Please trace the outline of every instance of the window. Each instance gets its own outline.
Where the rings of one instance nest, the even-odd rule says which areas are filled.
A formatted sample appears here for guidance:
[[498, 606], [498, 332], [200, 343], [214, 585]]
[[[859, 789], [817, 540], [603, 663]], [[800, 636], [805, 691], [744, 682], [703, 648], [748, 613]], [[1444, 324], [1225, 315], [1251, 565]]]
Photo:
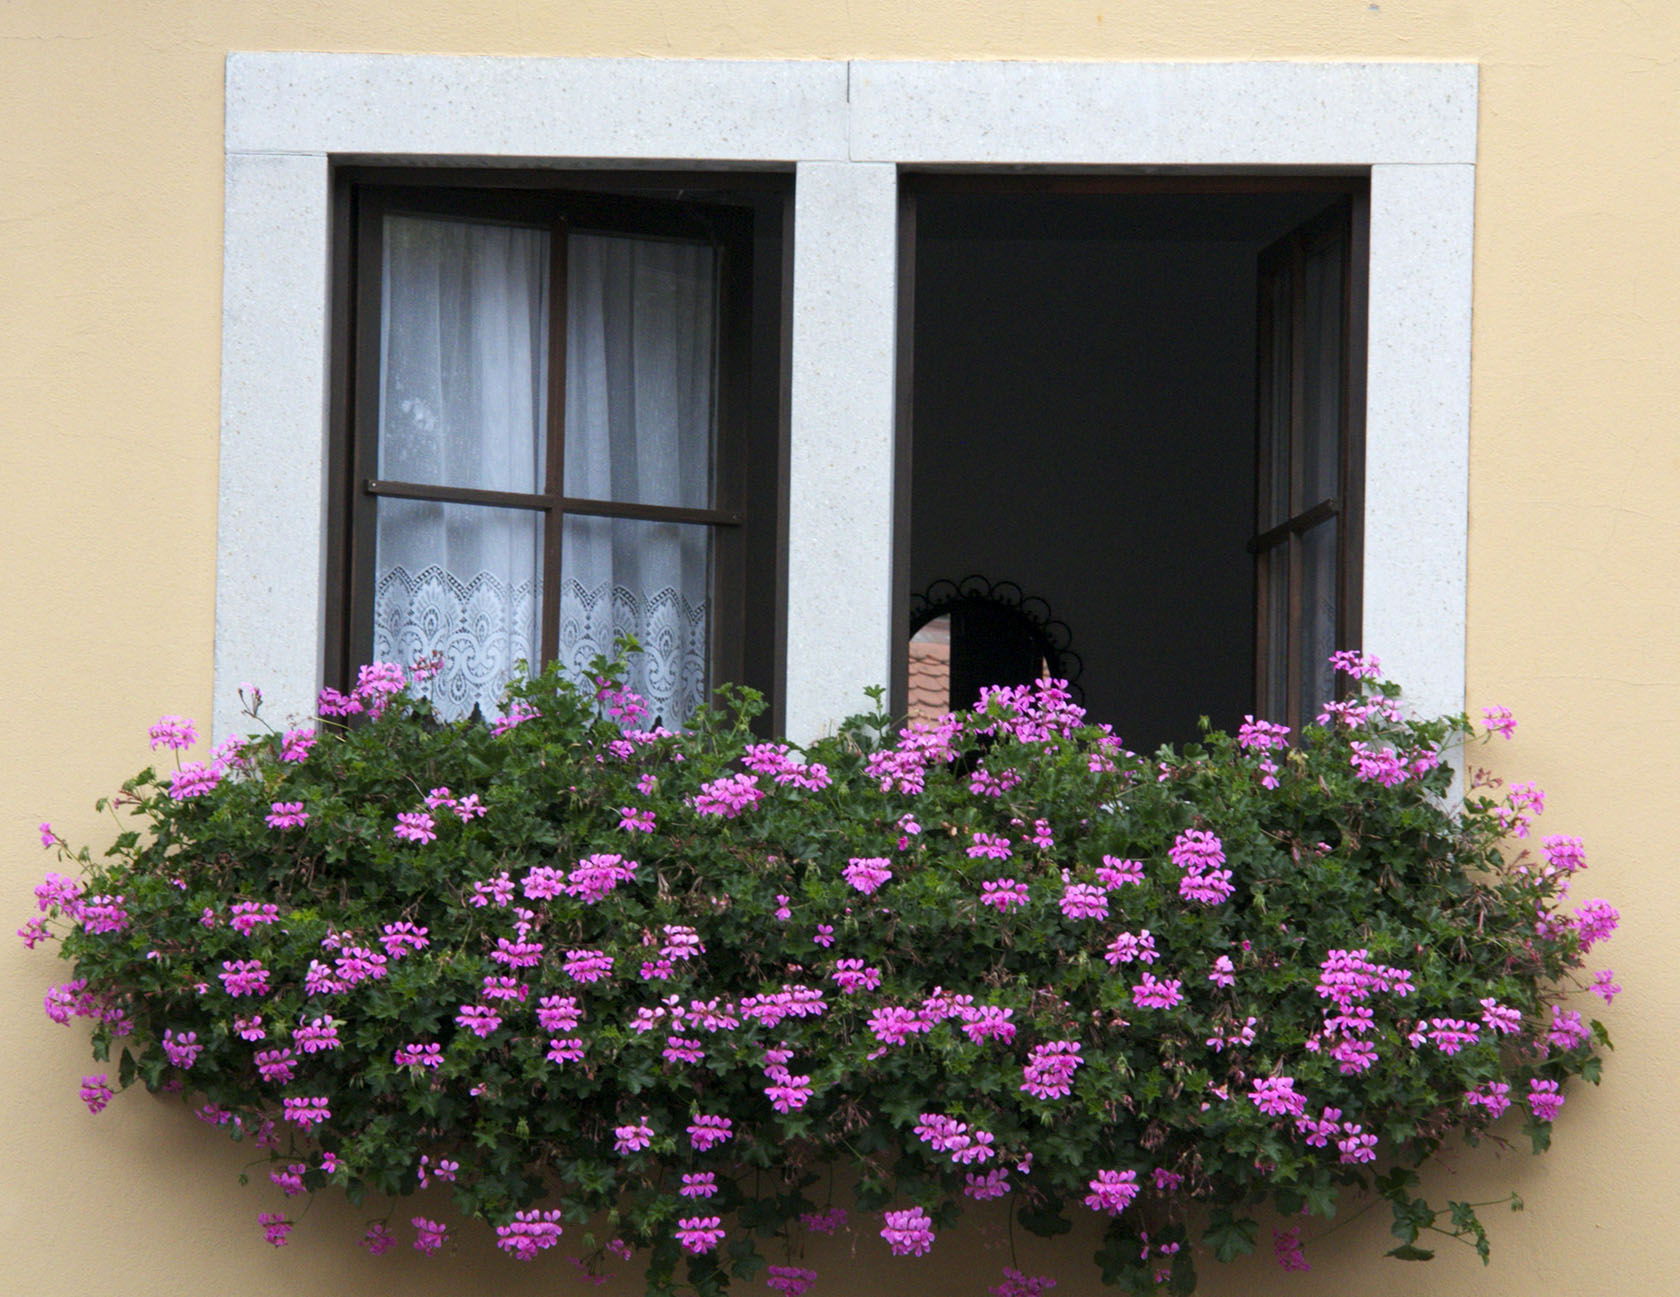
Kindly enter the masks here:
[[[1048, 173], [1032, 176], [935, 172], [903, 177], [907, 321], [901, 335], [909, 511], [899, 535], [909, 594], [976, 574], [1031, 591], [1064, 625], [1084, 669], [1078, 689], [1094, 720], [1109, 722], [1139, 751], [1195, 737], [1200, 716], [1231, 730], [1251, 711], [1295, 726], [1335, 692], [1328, 654], [1360, 645], [1358, 531], [1342, 524], [1359, 513], [1359, 394], [1349, 375], [1362, 355], [1364, 258], [1352, 254], [1367, 189], [1363, 176], [1110, 177]], [[999, 683], [1022, 684], [1038, 676], [1039, 656], [1008, 651], [1015, 624], [951, 620], [952, 706], [972, 704], [975, 685], [954, 664], [979, 655]]]
[[754, 402], [754, 368], [776, 366], [776, 328], [756, 328], [755, 215], [775, 216], [775, 191], [745, 199], [711, 189], [673, 201], [644, 179], [634, 193], [534, 187], [494, 188], [481, 172], [452, 187], [419, 187], [360, 172], [345, 179], [352, 284], [343, 289], [349, 313], [338, 505], [345, 522], [335, 573], [337, 622], [329, 639], [329, 675], [347, 676], [359, 661], [442, 658], [443, 671], [424, 687], [445, 719], [492, 712], [518, 664], [558, 660], [578, 676], [623, 633], [642, 645], [629, 676], [659, 724], [680, 725], [722, 680], [767, 684], [774, 570], [764, 559], [775, 532], [775, 410]]
[[[723, 190], [779, 168], [786, 206], [754, 212], [752, 408], [787, 414], [765, 441], [750, 433], [749, 473], [767, 472], [775, 517], [768, 545], [748, 545], [749, 563], [763, 563], [743, 620], [748, 681], [778, 680], [776, 727], [801, 740], [824, 732], [859, 705], [864, 687], [896, 679], [906, 645], [908, 575], [895, 569], [894, 524], [909, 503], [894, 491], [901, 170], [1079, 170], [1092, 175], [1367, 174], [1370, 194], [1361, 638], [1424, 711], [1463, 707], [1471, 276], [1474, 235], [1478, 71], [1473, 63], [1242, 63], [755, 61], [461, 57], [278, 52], [230, 54], [226, 94], [222, 387], [215, 656], [216, 733], [238, 729], [237, 682], [262, 680], [273, 715], [305, 715], [327, 670], [343, 671], [344, 508], [332, 470], [345, 475], [327, 424], [348, 435], [349, 388], [330, 367], [351, 308], [326, 290], [350, 237], [335, 237], [335, 182], [351, 164], [411, 165], [410, 185], [447, 184], [443, 163], [477, 176], [476, 187], [535, 188], [495, 179], [499, 168], [540, 169], [553, 188], [616, 190], [676, 201], [723, 202]], [[686, 172], [660, 194], [652, 175], [675, 166]], [[767, 605], [775, 621], [760, 635], [750, 617]], [[746, 528], [763, 518], [755, 482]], [[772, 659], [755, 679], [753, 652]], [[1239, 547], [1254, 536], [1249, 513]]]

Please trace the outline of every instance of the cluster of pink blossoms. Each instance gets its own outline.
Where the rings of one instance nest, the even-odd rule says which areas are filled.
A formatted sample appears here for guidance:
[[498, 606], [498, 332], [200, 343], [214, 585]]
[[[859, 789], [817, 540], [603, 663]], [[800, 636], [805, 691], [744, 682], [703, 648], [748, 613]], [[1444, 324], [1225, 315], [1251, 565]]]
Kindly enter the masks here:
[[114, 1092], [108, 1083], [107, 1073], [82, 1077], [79, 1095], [90, 1113], [97, 1114], [103, 1110], [114, 1096]]
[[792, 787], [808, 791], [819, 791], [829, 786], [833, 779], [823, 763], [802, 763], [793, 759], [789, 745], [773, 743], [748, 745], [741, 760], [748, 770], [756, 774], [769, 774], [777, 785]]
[[1139, 860], [1120, 858], [1105, 854], [1095, 872], [1099, 882], [1111, 892], [1125, 886], [1142, 884], [1145, 878], [1143, 862]]
[[1554, 1080], [1535, 1079], [1530, 1081], [1530, 1092], [1527, 1098], [1527, 1104], [1536, 1119], [1543, 1122], [1553, 1122], [1566, 1101], [1560, 1090], [1560, 1083]]
[[769, 1082], [764, 1091], [774, 1110], [781, 1113], [796, 1111], [806, 1106], [814, 1093], [810, 1075], [793, 1075], [785, 1065], [791, 1057], [791, 1051], [784, 1049], [769, 1050], [763, 1072]]
[[691, 799], [691, 803], [700, 814], [732, 819], [753, 807], [763, 800], [765, 793], [758, 785], [758, 777], [750, 774], [738, 774], [718, 778], [702, 785], [698, 793]]
[[1082, 1046], [1078, 1041], [1058, 1040], [1034, 1046], [1023, 1069], [1023, 1083], [1019, 1088], [1037, 1100], [1065, 1099], [1071, 1092], [1073, 1075], [1084, 1061], [1081, 1055]]
[[1234, 891], [1232, 870], [1222, 868], [1226, 859], [1221, 840], [1209, 830], [1188, 829], [1177, 835], [1169, 852], [1169, 859], [1182, 871], [1179, 886], [1180, 895], [1186, 900], [1205, 905], [1217, 905], [1226, 900]]
[[1107, 918], [1109, 910], [1107, 894], [1102, 887], [1091, 884], [1070, 882], [1065, 884], [1060, 901], [1060, 907], [1065, 917], [1071, 920], [1093, 919], [1102, 920]]
[[435, 1042], [411, 1042], [394, 1051], [393, 1060], [397, 1066], [418, 1066], [437, 1069], [442, 1063], [442, 1046]]
[[472, 794], [459, 798], [445, 785], [430, 790], [424, 800], [425, 807], [431, 811], [447, 811], [454, 814], [462, 823], [469, 823], [488, 814], [488, 808], [482, 802], [478, 794]]
[[286, 802], [276, 801], [271, 804], [270, 812], [264, 818], [268, 827], [279, 830], [302, 827], [309, 822], [310, 816], [302, 801]]
[[388, 957], [393, 960], [401, 959], [410, 951], [418, 951], [426, 948], [430, 945], [428, 929], [408, 921], [397, 921], [383, 925], [379, 941]]
[[1618, 911], [1605, 900], [1592, 900], [1575, 910], [1574, 925], [1579, 936], [1581, 953], [1585, 954], [1597, 943], [1609, 939], [1618, 928], [1620, 916]]
[[278, 758], [283, 762], [296, 764], [306, 761], [318, 738], [316, 731], [312, 729], [294, 728], [286, 731], [282, 738]]
[[154, 750], [161, 747], [177, 751], [189, 748], [199, 740], [194, 723], [189, 718], [173, 715], [164, 715], [149, 730], [150, 747]]
[[285, 1245], [293, 1224], [281, 1213], [260, 1213], [258, 1217], [259, 1223], [263, 1229], [266, 1242], [277, 1247]]
[[686, 1130], [692, 1147], [697, 1151], [704, 1152], [716, 1145], [733, 1138], [733, 1121], [729, 1117], [712, 1114], [699, 1114], [692, 1119]]
[[[57, 908], [70, 918], [77, 918], [80, 913], [80, 900], [85, 890], [81, 883], [65, 875], [50, 871], [43, 881], [34, 887], [33, 892], [37, 900], [37, 909], [45, 914]], [[43, 830], [51, 828], [44, 825]]]
[[222, 779], [224, 769], [219, 763], [186, 763], [171, 775], [168, 791], [169, 798], [179, 801], [205, 795], [214, 790]]
[[982, 764], [970, 775], [969, 790], [971, 794], [999, 798], [1019, 785], [1023, 779], [1020, 772], [1012, 768], [1007, 768], [999, 772], [994, 773]]
[[91, 934], [116, 933], [124, 931], [129, 925], [129, 917], [126, 907], [126, 898], [121, 895], [96, 895], [87, 897], [82, 902], [80, 908], [80, 920], [83, 930]]
[[410, 1222], [416, 1233], [416, 1237], [413, 1245], [415, 1250], [428, 1254], [437, 1252], [445, 1243], [447, 1236], [447, 1228], [445, 1224], [416, 1215]]
[[656, 830], [656, 816], [652, 810], [641, 810], [633, 806], [619, 807], [620, 819], [617, 828], [628, 832], [651, 833]]
[[636, 861], [626, 861], [620, 854], [600, 853], [583, 858], [569, 873], [563, 888], [565, 894], [581, 900], [586, 904], [595, 904], [615, 889], [620, 883], [633, 880], [639, 867]]
[[1134, 1004], [1141, 1008], [1172, 1009], [1183, 1000], [1181, 979], [1158, 979], [1146, 972], [1142, 976], [1140, 982], [1132, 988], [1131, 993]]
[[278, 906], [271, 903], [247, 902], [236, 902], [229, 909], [228, 926], [243, 936], [250, 936], [258, 927], [278, 924], [280, 917]]
[[1508, 740], [1513, 737], [1517, 726], [1517, 722], [1510, 709], [1503, 706], [1489, 706], [1482, 709], [1482, 713], [1485, 727], [1490, 734], [1497, 734]]
[[831, 1236], [847, 1224], [848, 1212], [843, 1207], [832, 1206], [820, 1211], [802, 1214], [799, 1218], [800, 1225], [809, 1232], [827, 1236]]
[[1100, 1170], [1088, 1186], [1090, 1192], [1084, 1199], [1084, 1204], [1091, 1210], [1113, 1216], [1118, 1216], [1133, 1202], [1139, 1191], [1136, 1171]]
[[404, 669], [399, 664], [375, 662], [359, 668], [357, 685], [348, 695], [330, 687], [322, 690], [317, 698], [317, 710], [321, 716], [340, 718], [366, 713], [376, 718], [384, 713], [392, 697], [407, 685]]
[[1223, 1034], [1216, 1034], [1207, 1038], [1204, 1043], [1217, 1054], [1227, 1047], [1246, 1047], [1252, 1044], [1257, 1036], [1258, 1018], [1249, 1015], [1242, 1026], [1238, 1027], [1232, 1022], [1230, 1030]]
[[575, 981], [586, 984], [599, 981], [611, 975], [615, 960], [613, 956], [597, 950], [578, 949], [566, 952], [563, 965], [564, 972]]
[[521, 725], [541, 717], [541, 712], [523, 700], [514, 700], [504, 715], [491, 721], [490, 728], [493, 736], [500, 737], [515, 729]]
[[879, 1233], [888, 1244], [893, 1255], [923, 1255], [931, 1249], [935, 1238], [931, 1220], [920, 1206], [905, 1210], [884, 1212], [885, 1223]]
[[616, 1152], [625, 1157], [648, 1147], [655, 1133], [645, 1117], [639, 1121], [625, 1124], [614, 1128], [615, 1143], [614, 1147]]
[[715, 1173], [709, 1172], [699, 1172], [697, 1173], [683, 1173], [681, 1177], [682, 1184], [679, 1192], [683, 1197], [704, 1199], [714, 1197], [718, 1191]]
[[280, 1170], [270, 1171], [269, 1178], [287, 1197], [298, 1196], [307, 1191], [303, 1176], [310, 1170], [305, 1163], [293, 1163]]
[[963, 1191], [964, 1195], [976, 1201], [987, 1201], [1007, 1195], [1012, 1190], [1007, 1175], [1003, 1169], [994, 1167], [983, 1174], [966, 1173]]
[[854, 858], [850, 859], [843, 872], [843, 876], [848, 884], [864, 895], [871, 895], [893, 877], [890, 861], [884, 858]]
[[982, 883], [981, 904], [992, 907], [1001, 913], [1028, 903], [1030, 896], [1027, 884], [1010, 878], [999, 880], [990, 880]]
[[972, 831], [971, 842], [965, 853], [972, 858], [1009, 859], [1013, 854], [1013, 848], [1008, 838], [998, 835], [980, 831]]
[[991, 1297], [1040, 1297], [1046, 1291], [1057, 1286], [1057, 1280], [1048, 1276], [1032, 1276], [1012, 1267], [1004, 1267], [1002, 1282], [987, 1289]]
[[784, 984], [780, 990], [741, 998], [736, 1007], [741, 1017], [755, 1022], [767, 1028], [773, 1028], [789, 1018], [802, 1018], [822, 1016], [828, 1007], [823, 993], [819, 988], [801, 984]]
[[289, 1049], [259, 1051], [254, 1055], [253, 1062], [263, 1080], [275, 1084], [287, 1084], [292, 1080], [297, 1064], [296, 1058]]
[[1487, 1082], [1464, 1094], [1464, 1101], [1467, 1107], [1480, 1107], [1486, 1110], [1489, 1120], [1496, 1119], [1509, 1109], [1511, 1105], [1509, 1084], [1505, 1082]]
[[172, 1065], [183, 1070], [190, 1069], [196, 1061], [204, 1046], [198, 1040], [197, 1032], [187, 1031], [178, 1033], [166, 1029], [162, 1043], [162, 1049]]
[[434, 818], [430, 813], [424, 811], [399, 813], [396, 818], [397, 822], [392, 831], [392, 836], [400, 840], [410, 841], [423, 844], [435, 841], [437, 836]]
[[1309, 1271], [1311, 1267], [1302, 1254], [1302, 1247], [1299, 1226], [1286, 1231], [1273, 1230], [1274, 1255], [1280, 1267], [1287, 1272], [1298, 1272]]
[[1324, 1107], [1319, 1118], [1305, 1116], [1304, 1106], [1295, 1121], [1295, 1128], [1308, 1146], [1322, 1148], [1334, 1142], [1338, 1150], [1340, 1163], [1349, 1164], [1367, 1163], [1375, 1160], [1378, 1137], [1368, 1132], [1358, 1123], [1342, 1120], [1342, 1111], [1332, 1107]]
[[866, 773], [877, 781], [881, 792], [897, 792], [915, 795], [924, 791], [927, 772], [931, 769], [945, 767], [958, 756], [954, 743], [962, 728], [960, 720], [954, 715], [948, 715], [936, 722], [914, 721], [900, 729], [896, 746], [880, 748], [868, 756], [865, 767]]
[[1030, 685], [988, 687], [981, 690], [976, 710], [1000, 718], [979, 730], [981, 734], [1004, 732], [1023, 744], [1034, 745], [1048, 744], [1057, 738], [1070, 738], [1085, 721], [1085, 709], [1074, 703], [1066, 679], [1041, 679]]
[[1265, 1115], [1299, 1117], [1304, 1111], [1306, 1098], [1295, 1091], [1293, 1077], [1258, 1077], [1252, 1081], [1250, 1097], [1255, 1106]]
[[1280, 750], [1288, 746], [1288, 737], [1291, 732], [1290, 727], [1256, 718], [1250, 714], [1244, 716], [1243, 724], [1238, 728], [1237, 741], [1240, 748], [1261, 751]]
[[512, 1222], [496, 1227], [497, 1246], [517, 1260], [531, 1261], [541, 1252], [556, 1245], [563, 1232], [561, 1224], [562, 1212], [558, 1210], [532, 1210], [515, 1212]]
[[865, 966], [861, 959], [849, 958], [837, 960], [831, 978], [845, 994], [855, 994], [860, 991], [875, 990], [881, 983], [880, 969]]
[[703, 1254], [713, 1251], [725, 1237], [725, 1231], [721, 1226], [721, 1218], [717, 1216], [680, 1218], [674, 1236], [679, 1244], [691, 1254]]
[[285, 1120], [302, 1127], [306, 1128], [323, 1123], [331, 1118], [330, 1100], [323, 1096], [302, 1096], [300, 1097], [287, 1097], [282, 1100], [283, 1116]]
[[946, 1154], [954, 1164], [967, 1165], [989, 1161], [995, 1154], [994, 1137], [990, 1132], [979, 1129], [971, 1129], [969, 1125], [947, 1115], [932, 1113], [924, 1113], [919, 1116], [914, 1132], [920, 1140], [936, 1152]]
[[260, 960], [243, 961], [223, 961], [222, 970], [218, 975], [228, 995], [234, 997], [265, 995], [269, 992], [268, 971]]
[[786, 1297], [801, 1297], [815, 1282], [818, 1274], [813, 1270], [797, 1267], [772, 1265], [767, 1267], [766, 1286]]
[[292, 1037], [295, 1044], [306, 1054], [310, 1054], [340, 1048], [338, 1033], [339, 1022], [325, 1017], [316, 1017], [306, 1024], [293, 1028]]

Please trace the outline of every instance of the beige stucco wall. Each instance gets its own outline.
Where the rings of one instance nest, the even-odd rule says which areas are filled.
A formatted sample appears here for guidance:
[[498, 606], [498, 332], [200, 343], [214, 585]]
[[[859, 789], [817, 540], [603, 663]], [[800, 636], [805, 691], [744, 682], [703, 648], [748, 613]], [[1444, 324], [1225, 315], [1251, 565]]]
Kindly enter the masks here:
[[[1206, 0], [862, 0], [820, 5], [801, 0], [330, 0], [13, 0], [0, 7], [0, 664], [0, 709], [9, 737], [0, 766], [0, 911], [21, 922], [42, 867], [33, 825], [48, 816], [76, 841], [102, 832], [89, 803], [145, 760], [144, 726], [165, 710], [209, 715], [216, 482], [223, 59], [229, 49], [285, 49], [687, 57], [1476, 60], [1482, 67], [1475, 294], [1469, 703], [1506, 702], [1523, 719], [1518, 741], [1490, 753], [1500, 771], [1547, 787], [1549, 830], [1586, 836], [1593, 868], [1585, 885], [1623, 908], [1626, 925], [1612, 948], [1626, 994], [1606, 1016], [1620, 1043], [1602, 1091], [1575, 1089], [1548, 1158], [1463, 1156], [1453, 1172], [1452, 1197], [1490, 1198], [1517, 1186], [1529, 1210], [1495, 1219], [1495, 1266], [1453, 1255], [1424, 1268], [1373, 1260], [1386, 1245], [1380, 1211], [1326, 1239], [1308, 1276], [1284, 1276], [1265, 1262], [1209, 1276], [1204, 1292], [1666, 1294], [1680, 1285], [1680, 1129], [1672, 1119], [1672, 1078], [1680, 1068], [1680, 973], [1668, 955], [1680, 923], [1667, 821], [1680, 776], [1680, 386], [1675, 303], [1679, 298], [1680, 9], [1668, 0]], [[562, 1276], [503, 1263], [480, 1239], [447, 1261], [361, 1255], [353, 1216], [321, 1202], [289, 1248], [266, 1248], [252, 1222], [273, 1193], [237, 1187], [238, 1150], [137, 1093], [92, 1119], [74, 1095], [87, 1062], [81, 1036], [42, 1019], [38, 999], [60, 968], [7, 937], [0, 947], [0, 1292], [287, 1293], [548, 1291]], [[829, 1270], [828, 1293], [915, 1284], [931, 1294], [981, 1291], [1007, 1259], [978, 1231], [919, 1262]], [[1062, 1293], [1086, 1290], [1085, 1247], [1064, 1246]]]

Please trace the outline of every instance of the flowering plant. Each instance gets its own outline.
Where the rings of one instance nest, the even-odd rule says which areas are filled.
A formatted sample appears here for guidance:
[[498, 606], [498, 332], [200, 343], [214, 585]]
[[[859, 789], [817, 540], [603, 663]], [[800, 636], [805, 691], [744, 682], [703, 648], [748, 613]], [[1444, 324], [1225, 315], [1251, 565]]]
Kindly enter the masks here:
[[[1597, 1082], [1605, 1031], [1562, 1000], [1618, 917], [1604, 901], [1564, 908], [1581, 842], [1548, 836], [1537, 857], [1525, 847], [1543, 795], [1475, 773], [1460, 804], [1442, 755], [1473, 732], [1464, 720], [1410, 720], [1372, 663], [1337, 655], [1356, 687], [1299, 737], [1263, 720], [1145, 759], [1084, 717], [1057, 683], [988, 690], [975, 710], [898, 728], [878, 712], [803, 750], [754, 737], [752, 698], [728, 692], [681, 734], [657, 728], [608, 662], [583, 691], [554, 671], [514, 686], [501, 718], [440, 725], [423, 693], [428, 667], [369, 666], [352, 693], [324, 692], [312, 723], [224, 741], [203, 762], [179, 762], [198, 738], [190, 721], [166, 716], [151, 733], [178, 769], [133, 778], [111, 806], [138, 818], [100, 860], [43, 826], [43, 843], [80, 863], [86, 879], [50, 874], [22, 936], [32, 945], [59, 932], [76, 978], [47, 994], [48, 1016], [91, 1018], [95, 1057], [117, 1054], [116, 1085], [182, 1094], [201, 1118], [256, 1144], [281, 1195], [336, 1189], [375, 1211], [365, 1246], [389, 1249], [393, 1216], [423, 1253], [445, 1247], [450, 1226], [394, 1205], [435, 1180], [515, 1258], [530, 1261], [574, 1227], [587, 1265], [644, 1252], [650, 1294], [672, 1291], [679, 1265], [702, 1294], [762, 1270], [769, 1288], [798, 1297], [816, 1276], [799, 1263], [801, 1235], [855, 1224], [897, 1255], [925, 1254], [970, 1201], [1003, 1198], [1025, 1228], [1054, 1236], [1084, 1212], [1103, 1218], [1102, 1279], [1135, 1292], [1193, 1290], [1198, 1255], [1227, 1260], [1255, 1247], [1261, 1210], [1327, 1220], [1351, 1194], [1387, 1199], [1404, 1259], [1426, 1259], [1430, 1231], [1488, 1250], [1478, 1204], [1426, 1202], [1415, 1170], [1452, 1138], [1498, 1137], [1508, 1108], [1540, 1152], [1573, 1077]], [[1300, 1225], [1273, 1234], [1280, 1264], [1304, 1267]], [[1052, 1281], [1009, 1269], [994, 1294], [1026, 1297]], [[108, 1072], [84, 1078], [82, 1097], [97, 1112], [114, 1092]], [[294, 1221], [284, 1209], [259, 1216], [269, 1241], [283, 1244]], [[1590, 986], [1608, 1001], [1618, 988], [1605, 971]]]

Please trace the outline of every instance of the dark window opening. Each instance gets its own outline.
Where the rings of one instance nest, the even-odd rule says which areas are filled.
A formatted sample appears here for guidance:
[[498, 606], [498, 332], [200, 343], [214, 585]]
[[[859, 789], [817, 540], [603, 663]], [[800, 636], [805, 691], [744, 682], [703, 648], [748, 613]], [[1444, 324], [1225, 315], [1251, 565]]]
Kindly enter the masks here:
[[1364, 182], [1356, 179], [1279, 181], [965, 177], [948, 175], [906, 179], [901, 406], [900, 582], [905, 598], [937, 581], [979, 573], [1041, 597], [1068, 626], [1084, 666], [1080, 684], [1092, 719], [1109, 722], [1139, 751], [1195, 737], [1199, 715], [1229, 729], [1251, 711], [1298, 727], [1336, 687], [1323, 659], [1333, 647], [1358, 647], [1361, 482]]

